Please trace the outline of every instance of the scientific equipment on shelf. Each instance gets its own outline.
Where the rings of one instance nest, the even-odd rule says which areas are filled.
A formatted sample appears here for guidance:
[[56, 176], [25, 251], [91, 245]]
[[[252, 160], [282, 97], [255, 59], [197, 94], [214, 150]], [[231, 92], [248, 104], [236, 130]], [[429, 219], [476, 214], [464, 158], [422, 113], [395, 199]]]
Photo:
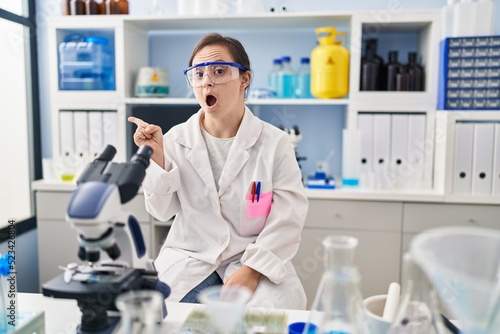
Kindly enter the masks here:
[[442, 305], [450, 312], [451, 318], [459, 321], [464, 333], [486, 334], [500, 333], [500, 231], [492, 229], [479, 227], [460, 227], [456, 226], [436, 228], [424, 231], [415, 237], [410, 244], [410, 254], [413, 260], [424, 270], [440, 297]]
[[346, 187], [355, 187], [359, 186], [360, 172], [360, 166], [359, 162], [360, 160], [361, 138], [361, 134], [360, 130], [356, 129], [343, 129], [342, 146], [342, 185]]
[[408, 52], [408, 63], [406, 66], [406, 70], [408, 73], [408, 78], [409, 82], [408, 89], [410, 91], [424, 91], [424, 70], [422, 66], [418, 62], [418, 54], [415, 52]]
[[440, 43], [440, 58], [438, 98], [438, 110], [496, 110], [500, 108], [500, 36], [491, 36], [465, 37], [447, 38]]
[[71, 34], [66, 37], [64, 41], [60, 43], [58, 47], [59, 59], [59, 90], [115, 90], [115, 85], [114, 47], [112, 42], [107, 38], [100, 36], [86, 36], [79, 34]]
[[291, 65], [291, 56], [284, 56], [281, 58], [282, 64], [281, 68], [278, 72], [277, 89], [277, 98], [294, 98], [295, 94], [295, 83], [294, 85], [295, 72]]
[[[394, 50], [393, 50], [388, 53], [387, 75], [387, 90], [390, 91], [396, 91], [397, 89], [397, 75], [401, 72], [402, 64], [399, 62], [398, 57], [398, 51]], [[400, 86], [401, 88], [401, 83]]]
[[365, 42], [365, 55], [361, 59], [361, 66], [360, 89], [362, 91], [372, 91], [385, 90], [386, 86], [386, 83], [384, 67], [384, 62], [382, 58], [377, 53], [377, 39], [367, 39]]
[[168, 97], [170, 92], [168, 72], [164, 69], [156, 67], [143, 67], [139, 69], [136, 81], [134, 94], [138, 97]]
[[344, 97], [348, 92], [349, 70], [349, 51], [344, 47], [340, 41], [336, 41], [336, 36], [344, 36], [346, 32], [337, 32], [336, 27], [322, 27], [315, 30], [319, 45], [311, 51], [311, 92], [313, 96], [324, 99], [339, 98]]
[[278, 91], [278, 79], [279, 81], [278, 75], [282, 68], [282, 59], [280, 58], [276, 58], [273, 60], [273, 64], [268, 74], [268, 88], [272, 91], [274, 92], [273, 96], [277, 97]]
[[[64, 273], [43, 284], [42, 291], [44, 296], [67, 299], [76, 299], [82, 312], [79, 333], [94, 332], [105, 330], [112, 330], [119, 319], [108, 315], [108, 311], [116, 310], [115, 298], [124, 292], [132, 290], [156, 290], [162, 293], [163, 299], [169, 296], [170, 290], [168, 286], [158, 280], [157, 274], [148, 255], [139, 223], [134, 216], [123, 210], [123, 205], [135, 196], [145, 176], [145, 170], [149, 165], [152, 149], [143, 145], [132, 158], [130, 162], [120, 163], [111, 163], [117, 149], [109, 145], [90, 165], [89, 163], [77, 182], [78, 186], [72, 195], [66, 213], [66, 220], [77, 230], [79, 243], [78, 258], [88, 264], [71, 263], [62, 268]], [[100, 261], [100, 251], [105, 251], [111, 260]], [[165, 306], [163, 302], [163, 315], [167, 315]], [[103, 299], [103, 291], [107, 293]]]
[[[353, 265], [353, 261], [355, 250], [358, 244], [358, 240], [354, 237], [342, 235], [331, 235], [323, 239], [324, 255], [324, 271], [313, 303], [311, 307], [308, 323], [318, 326], [316, 333], [344, 333], [355, 334], [366, 333], [365, 324], [363, 317], [362, 294], [361, 295], [360, 284], [361, 278], [358, 269]], [[308, 333], [308, 325], [303, 333]]]
[[284, 128], [283, 126], [279, 126], [279, 128], [287, 133], [290, 141], [294, 149], [297, 162], [299, 164], [299, 168], [301, 168], [300, 161], [306, 160], [308, 158], [299, 155], [298, 150], [298, 144], [302, 139], [302, 134], [299, 129], [298, 125], [294, 125], [291, 129]]
[[311, 80], [310, 59], [309, 57], [302, 57], [300, 66], [296, 74], [296, 78], [295, 83], [296, 83], [295, 90], [295, 98], [313, 98], [310, 85]]
[[128, 0], [63, 0], [63, 15], [98, 15], [129, 14], [129, 4]]
[[316, 164], [316, 169], [313, 175], [308, 175], [306, 182], [306, 187], [314, 189], [336, 189], [336, 182], [334, 177], [330, 173], [329, 167], [328, 160], [323, 161], [318, 161]]

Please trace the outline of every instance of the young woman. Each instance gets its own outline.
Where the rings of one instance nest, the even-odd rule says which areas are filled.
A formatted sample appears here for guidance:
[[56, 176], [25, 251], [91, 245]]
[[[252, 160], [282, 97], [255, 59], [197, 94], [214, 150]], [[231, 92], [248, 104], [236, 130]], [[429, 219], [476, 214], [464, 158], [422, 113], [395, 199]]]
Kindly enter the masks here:
[[306, 304], [305, 292], [291, 262], [299, 246], [308, 205], [294, 151], [285, 132], [255, 117], [245, 104], [245, 94], [252, 77], [249, 58], [244, 48], [238, 40], [216, 34], [208, 34], [200, 39], [192, 53], [188, 68], [184, 72], [202, 109], [187, 121], [174, 127], [164, 135], [161, 128], [134, 117], [128, 119], [138, 126], [133, 139], [138, 146], [149, 145], [155, 150], [143, 184], [147, 211], [162, 222], [176, 216], [155, 265], [160, 279], [169, 285], [173, 291], [168, 301], [197, 302], [197, 293], [212, 285], [235, 285], [247, 287], [253, 294], [248, 305], [266, 307], [304, 309]]

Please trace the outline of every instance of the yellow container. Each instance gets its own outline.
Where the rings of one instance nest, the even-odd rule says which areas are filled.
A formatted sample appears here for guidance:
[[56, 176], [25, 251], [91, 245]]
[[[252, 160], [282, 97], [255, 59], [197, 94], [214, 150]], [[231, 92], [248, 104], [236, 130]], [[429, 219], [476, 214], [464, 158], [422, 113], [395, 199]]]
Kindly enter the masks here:
[[343, 97], [348, 94], [349, 71], [349, 52], [340, 42], [335, 40], [336, 36], [345, 35], [345, 32], [339, 34], [334, 27], [322, 27], [315, 30], [318, 40], [319, 45], [311, 51], [311, 92], [313, 96], [324, 99], [339, 98]]

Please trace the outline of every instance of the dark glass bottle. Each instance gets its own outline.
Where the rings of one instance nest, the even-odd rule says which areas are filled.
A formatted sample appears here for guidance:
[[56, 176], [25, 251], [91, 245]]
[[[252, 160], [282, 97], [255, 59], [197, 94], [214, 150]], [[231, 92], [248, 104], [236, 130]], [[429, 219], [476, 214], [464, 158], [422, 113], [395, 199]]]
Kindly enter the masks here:
[[390, 51], [389, 54], [389, 60], [387, 66], [387, 91], [395, 91], [396, 89], [396, 84], [397, 74], [399, 73], [401, 65], [398, 60], [398, 51]]
[[410, 76], [407, 70], [406, 66], [401, 65], [397, 74], [396, 75], [396, 91], [409, 91], [410, 89]]
[[71, 15], [71, 5], [70, 7], [71, 0], [64, 0], [62, 1], [63, 11], [63, 15]]
[[96, 0], [96, 6], [97, 14], [99, 15], [103, 15], [107, 14], [106, 5], [106, 0]]
[[381, 71], [383, 64], [383, 60], [376, 53], [377, 43], [377, 39], [367, 39], [365, 46], [365, 56], [361, 60], [361, 70], [360, 91], [373, 91], [381, 89], [380, 83], [380, 79]]
[[408, 62], [407, 66], [409, 77], [409, 90], [414, 91], [424, 91], [424, 71], [422, 66], [418, 64], [417, 59], [417, 52], [408, 52]]
[[118, 14], [118, 10], [117, 1], [115, 0], [105, 0], [106, 4], [105, 5], [106, 9], [106, 13], [107, 15], [111, 15]]
[[117, 6], [118, 14], [119, 14], [125, 15], [123, 14], [129, 14], [129, 4], [128, 0], [117, 0]]
[[85, 15], [86, 13], [85, 3], [84, 0], [71, 0], [70, 5], [71, 15]]
[[97, 2], [94, 0], [85, 0], [86, 11], [86, 15], [94, 15], [98, 14], [97, 6]]

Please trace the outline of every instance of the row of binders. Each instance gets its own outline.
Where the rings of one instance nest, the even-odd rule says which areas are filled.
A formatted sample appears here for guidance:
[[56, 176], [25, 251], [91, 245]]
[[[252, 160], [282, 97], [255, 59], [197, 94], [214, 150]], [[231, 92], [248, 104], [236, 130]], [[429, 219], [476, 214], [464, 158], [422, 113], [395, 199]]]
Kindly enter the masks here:
[[87, 158], [91, 160], [101, 153], [104, 147], [109, 144], [116, 147], [117, 139], [117, 115], [116, 111], [99, 111], [93, 110], [89, 111], [73, 110], [62, 110], [59, 112], [60, 146], [60, 155], [67, 157], [74, 157]]
[[453, 181], [452, 192], [455, 194], [468, 195], [500, 195], [500, 122], [483, 122], [464, 121], [455, 123], [455, 141], [454, 150]]
[[425, 181], [425, 164], [428, 159], [432, 159], [432, 150], [426, 149], [426, 113], [358, 113], [358, 127], [360, 134], [360, 150], [359, 187], [365, 189], [390, 190], [407, 190], [422, 189], [428, 187]]

